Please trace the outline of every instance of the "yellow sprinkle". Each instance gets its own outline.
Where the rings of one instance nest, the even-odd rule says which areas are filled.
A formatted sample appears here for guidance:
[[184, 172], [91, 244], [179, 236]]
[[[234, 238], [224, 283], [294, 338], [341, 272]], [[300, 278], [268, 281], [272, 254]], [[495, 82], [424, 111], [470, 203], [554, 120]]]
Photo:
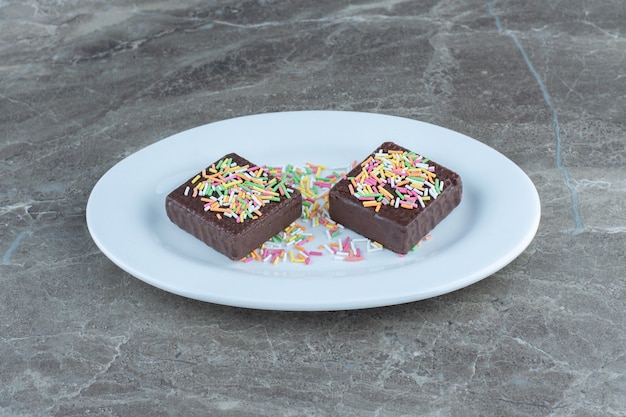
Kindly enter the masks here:
[[192, 179], [191, 183], [194, 184], [202, 177], [199, 174], [197, 175]]
[[379, 188], [378, 188], [380, 192], [393, 201], [394, 197], [389, 191], [388, 192], [385, 188], [381, 187]]
[[236, 181], [232, 181], [223, 185], [226, 189], [242, 183], [244, 181], [238, 180], [234, 180]]

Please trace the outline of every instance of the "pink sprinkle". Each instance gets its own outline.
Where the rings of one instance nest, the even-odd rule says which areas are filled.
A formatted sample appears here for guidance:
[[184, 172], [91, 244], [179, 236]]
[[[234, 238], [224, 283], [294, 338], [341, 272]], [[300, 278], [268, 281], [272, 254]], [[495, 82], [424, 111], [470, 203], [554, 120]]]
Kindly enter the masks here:
[[330, 188], [331, 185], [329, 183], [322, 181], [314, 181], [313, 184], [319, 187], [324, 188]]
[[318, 251], [311, 251], [307, 253], [310, 255], [313, 256], [323, 256], [323, 253]]
[[344, 258], [344, 261], [353, 262], [360, 261], [364, 259], [362, 256], [349, 256]]

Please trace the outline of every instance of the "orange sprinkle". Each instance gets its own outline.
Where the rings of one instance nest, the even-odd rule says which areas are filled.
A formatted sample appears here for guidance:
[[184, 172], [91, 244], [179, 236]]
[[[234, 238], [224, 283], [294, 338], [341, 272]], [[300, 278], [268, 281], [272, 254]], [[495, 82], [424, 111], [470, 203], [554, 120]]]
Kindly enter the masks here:
[[361, 163], [362, 168], [363, 167], [367, 165], [367, 164], [373, 160], [373, 157], [370, 155], [365, 161]]

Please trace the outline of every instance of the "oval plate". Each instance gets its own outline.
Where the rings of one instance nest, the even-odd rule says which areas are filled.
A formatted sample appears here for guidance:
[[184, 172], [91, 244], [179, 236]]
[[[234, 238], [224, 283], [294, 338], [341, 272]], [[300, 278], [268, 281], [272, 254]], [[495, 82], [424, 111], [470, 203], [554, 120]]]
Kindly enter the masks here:
[[[531, 242], [539, 226], [540, 204], [536, 189], [526, 174], [505, 156], [478, 141], [451, 130], [406, 118], [368, 113], [328, 111], [302, 111], [253, 115], [212, 123], [182, 132], [148, 146], [116, 164], [96, 184], [88, 201], [86, 214], [88, 229], [99, 249], [119, 267], [148, 284], [181, 296], [218, 304], [259, 309], [302, 311], [369, 308], [411, 302], [440, 295], [463, 288], [491, 275], [515, 259]], [[235, 152], [256, 163], [277, 166], [288, 164], [303, 165], [308, 162], [340, 169], [363, 159], [379, 145], [389, 139], [459, 173], [465, 186], [461, 204], [431, 232], [432, 238], [404, 257], [386, 250], [369, 253], [362, 262], [340, 262], [329, 255], [318, 257], [308, 265], [291, 263], [233, 262], [172, 224], [165, 214], [164, 199], [170, 191], [206, 166], [230, 152]], [[325, 235], [316, 231], [321, 244], [327, 242]], [[489, 187], [485, 186], [486, 166], [489, 173]], [[358, 236], [344, 230], [345, 236]]]

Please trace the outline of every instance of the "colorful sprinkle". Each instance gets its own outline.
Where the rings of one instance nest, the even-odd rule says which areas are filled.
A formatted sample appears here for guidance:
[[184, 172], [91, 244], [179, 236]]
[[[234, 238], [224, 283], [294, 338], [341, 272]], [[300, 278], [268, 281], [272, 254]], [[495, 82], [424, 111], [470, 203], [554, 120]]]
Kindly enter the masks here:
[[[390, 150], [385, 153], [382, 149], [366, 159], [361, 165], [361, 170], [355, 177], [349, 177], [351, 183], [349, 187], [350, 193], [360, 200], [365, 207], [372, 207], [378, 212], [382, 206], [390, 206], [394, 208], [413, 209], [419, 207], [424, 208], [426, 197], [435, 199], [440, 194], [443, 183], [438, 180], [434, 171], [434, 166], [428, 164], [428, 159], [416, 153], [397, 150]], [[428, 187], [427, 196], [424, 196], [424, 184]]]
[[[240, 166], [230, 158], [226, 158], [219, 161], [193, 178], [190, 182], [193, 189], [192, 198], [200, 197], [206, 212], [214, 212], [219, 219], [225, 216], [238, 222], [243, 222], [249, 219], [255, 219], [261, 216], [263, 207], [267, 204], [276, 201], [280, 201], [280, 195], [289, 199], [293, 190], [278, 182], [262, 167]], [[187, 197], [191, 191], [191, 187], [187, 186], [184, 193]], [[279, 189], [280, 193], [275, 191]]]
[[[260, 216], [263, 205], [299, 190], [303, 198], [301, 218], [292, 224], [242, 260], [246, 262], [257, 261], [275, 265], [283, 262], [308, 265], [317, 258], [325, 257], [344, 262], [360, 262], [384, 249], [381, 244], [362, 237], [353, 238], [343, 235], [344, 226], [333, 221], [328, 214], [328, 191], [336, 182], [345, 178], [349, 179], [351, 192], [361, 197], [364, 205], [379, 210], [385, 205], [408, 209], [424, 207], [423, 199], [434, 198], [429, 190], [433, 189], [436, 195], [440, 193], [443, 182], [438, 183], [425, 158], [413, 153], [391, 151], [386, 153], [378, 152], [364, 163], [360, 175], [350, 178], [345, 175], [359, 164], [355, 161], [343, 169], [330, 169], [324, 166], [311, 163], [300, 166], [289, 164], [282, 167], [265, 166], [248, 168], [250, 178], [241, 178], [246, 173], [238, 173], [238, 178], [228, 177], [228, 181], [243, 181], [230, 186], [258, 191], [250, 199], [237, 195], [233, 197], [242, 205], [262, 203], [255, 215]], [[232, 195], [215, 185], [214, 195], [231, 204]], [[214, 176], [219, 169], [230, 166], [226, 161], [215, 166], [216, 172], [208, 172], [209, 176]], [[209, 200], [217, 209], [223, 209], [222, 215], [228, 215], [227, 209]], [[307, 247], [316, 237], [313, 230], [318, 234], [313, 247]], [[272, 177], [271, 183], [262, 179]]]

